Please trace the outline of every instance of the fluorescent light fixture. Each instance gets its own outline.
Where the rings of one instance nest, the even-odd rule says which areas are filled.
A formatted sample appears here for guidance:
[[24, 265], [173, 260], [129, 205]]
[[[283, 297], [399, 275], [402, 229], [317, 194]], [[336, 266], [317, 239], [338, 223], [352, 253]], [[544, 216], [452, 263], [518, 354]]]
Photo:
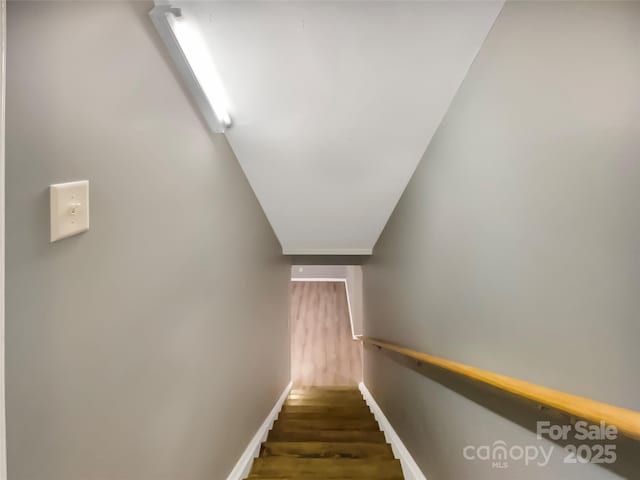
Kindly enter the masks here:
[[232, 125], [226, 93], [216, 67], [209, 54], [207, 46], [194, 24], [186, 19], [182, 14], [181, 9], [173, 7], [169, 4], [157, 2], [155, 7], [150, 11], [150, 16], [178, 69], [182, 75], [205, 119], [213, 132], [222, 133]]

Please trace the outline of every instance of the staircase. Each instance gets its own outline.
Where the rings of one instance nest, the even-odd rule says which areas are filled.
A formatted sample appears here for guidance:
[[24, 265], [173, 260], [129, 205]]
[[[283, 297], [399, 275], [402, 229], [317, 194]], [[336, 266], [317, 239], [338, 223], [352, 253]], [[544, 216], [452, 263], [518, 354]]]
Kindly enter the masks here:
[[399, 461], [394, 459], [392, 451], [358, 389], [350, 387], [305, 387], [291, 391], [276, 422], [262, 446], [260, 456], [255, 460], [248, 479], [277, 480], [350, 479], [385, 480], [400, 480], [404, 479]]

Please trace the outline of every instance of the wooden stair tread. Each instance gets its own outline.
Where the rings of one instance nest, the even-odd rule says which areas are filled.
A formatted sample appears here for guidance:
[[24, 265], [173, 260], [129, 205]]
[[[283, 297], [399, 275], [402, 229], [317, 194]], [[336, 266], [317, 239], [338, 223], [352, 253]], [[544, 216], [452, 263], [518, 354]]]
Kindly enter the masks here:
[[355, 401], [359, 402], [363, 401], [362, 394], [356, 390], [351, 390], [335, 391], [312, 389], [314, 390], [294, 390], [289, 393], [287, 400], [321, 400], [335, 402], [351, 402]]
[[366, 403], [362, 398], [338, 402], [331, 399], [321, 398], [288, 398], [283, 405], [288, 406], [321, 406], [344, 407], [346, 408], [351, 407], [366, 407]]
[[335, 479], [350, 480], [403, 480], [400, 462], [394, 458], [391, 448], [386, 442], [384, 435], [358, 389], [351, 387], [312, 387], [294, 388], [284, 403], [279, 415], [261, 448], [260, 458], [255, 459], [248, 479], [275, 480], [331, 480]]
[[334, 414], [353, 415], [360, 414], [371, 415], [370, 410], [366, 404], [360, 405], [342, 406], [333, 404], [321, 405], [288, 405], [284, 404], [281, 413], [319, 413]]
[[305, 442], [309, 441], [332, 442], [358, 442], [381, 443], [387, 443], [383, 433], [379, 431], [340, 430], [328, 430], [308, 431], [303, 430], [299, 431], [272, 431], [267, 440], [280, 441], [288, 441]]
[[362, 393], [356, 388], [331, 388], [311, 387], [309, 388], [295, 388], [290, 391], [290, 394], [324, 394], [347, 395], [358, 395]]
[[292, 388], [291, 392], [299, 392], [318, 391], [339, 392], [350, 391], [354, 391], [359, 392], [359, 388], [354, 385], [352, 386], [296, 386]]
[[276, 442], [268, 441], [263, 444], [261, 451], [261, 456], [280, 456], [306, 458], [370, 458], [374, 457], [393, 458], [393, 453], [389, 445], [385, 443], [343, 442]]
[[378, 425], [373, 417], [365, 418], [367, 417], [355, 418], [352, 417], [338, 418], [293, 419], [284, 417], [286, 418], [280, 418], [273, 424], [273, 431], [328, 430], [356, 430], [379, 431]]
[[284, 420], [288, 421], [295, 420], [315, 420], [330, 419], [334, 420], [347, 419], [353, 419], [362, 420], [367, 419], [374, 421], [370, 411], [364, 408], [362, 409], [351, 409], [342, 411], [338, 410], [330, 412], [314, 411], [285, 411], [279, 414], [278, 420]]
[[362, 395], [358, 392], [349, 393], [343, 392], [305, 392], [303, 393], [296, 393], [298, 394], [290, 393], [288, 396], [289, 399], [313, 399], [317, 398], [328, 399], [338, 401], [344, 401], [361, 400], [363, 399]]
[[258, 478], [266, 476], [277, 478], [281, 476], [304, 476], [328, 479], [360, 478], [367, 479], [402, 480], [403, 478], [399, 461], [395, 459], [355, 459], [299, 458], [277, 457], [260, 457], [255, 460], [250, 478]]
[[308, 391], [294, 391], [290, 392], [289, 397], [320, 397], [342, 399], [358, 398], [362, 398], [360, 391], [327, 391], [312, 390]]

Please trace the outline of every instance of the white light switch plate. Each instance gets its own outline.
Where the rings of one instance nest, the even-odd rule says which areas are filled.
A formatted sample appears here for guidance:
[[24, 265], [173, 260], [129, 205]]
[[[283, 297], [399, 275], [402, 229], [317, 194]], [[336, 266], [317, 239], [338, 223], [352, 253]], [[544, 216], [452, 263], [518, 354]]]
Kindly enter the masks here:
[[87, 180], [65, 183], [50, 185], [50, 210], [51, 220], [50, 241], [52, 242], [87, 231], [89, 228], [89, 183]]

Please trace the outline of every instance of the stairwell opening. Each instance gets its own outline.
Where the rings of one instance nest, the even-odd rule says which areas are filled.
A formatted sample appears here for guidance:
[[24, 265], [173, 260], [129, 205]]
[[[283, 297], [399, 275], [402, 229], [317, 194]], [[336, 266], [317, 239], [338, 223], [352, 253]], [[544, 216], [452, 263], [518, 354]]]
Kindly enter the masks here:
[[360, 265], [294, 265], [291, 272], [290, 299], [291, 375], [293, 386], [357, 386], [362, 380], [362, 345], [355, 337], [362, 334], [362, 271]]

